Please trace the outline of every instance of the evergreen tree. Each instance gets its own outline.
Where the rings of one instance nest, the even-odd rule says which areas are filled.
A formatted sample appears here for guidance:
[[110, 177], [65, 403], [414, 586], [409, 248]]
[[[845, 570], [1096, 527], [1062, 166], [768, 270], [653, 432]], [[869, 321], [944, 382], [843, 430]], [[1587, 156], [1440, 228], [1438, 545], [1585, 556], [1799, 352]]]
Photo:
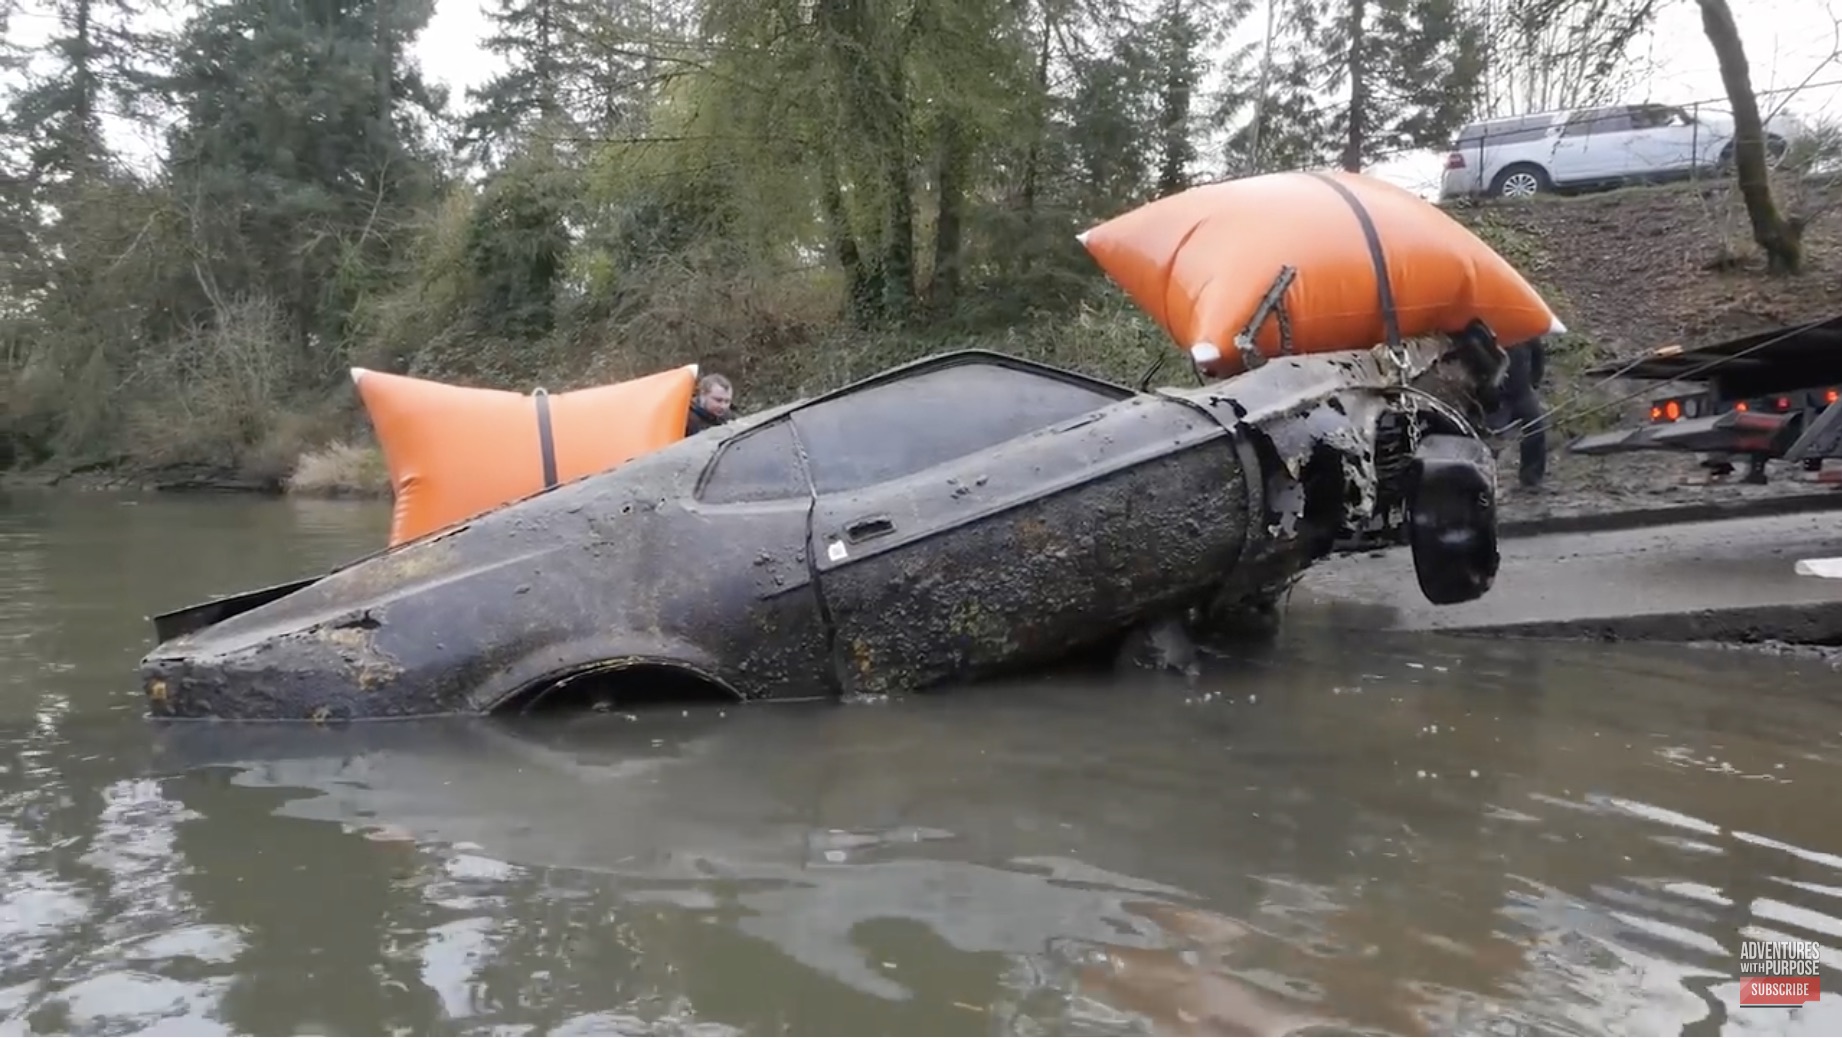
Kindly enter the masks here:
[[284, 303], [294, 335], [339, 344], [359, 272], [388, 262], [393, 230], [413, 208], [429, 201], [434, 171], [416, 134], [416, 113], [436, 113], [442, 100], [427, 89], [413, 63], [403, 57], [433, 11], [429, 0], [223, 0], [199, 11], [181, 30], [169, 89], [181, 115], [169, 144], [169, 162], [200, 254], [199, 285], [216, 308], [240, 293], [257, 292]]
[[467, 95], [473, 107], [466, 117], [462, 142], [479, 162], [489, 165], [509, 151], [536, 125], [549, 124], [554, 130], [561, 127], [569, 110], [568, 102], [589, 70], [580, 53], [586, 7], [580, 0], [497, 0], [488, 17], [495, 29], [481, 42], [484, 49], [506, 61], [507, 69]]
[[506, 70], [468, 93], [471, 109], [466, 116], [461, 144], [474, 160], [490, 167], [507, 162], [542, 126], [546, 145], [564, 158], [583, 151], [578, 145], [615, 135], [638, 135], [648, 106], [656, 100], [664, 66], [664, 37], [671, 22], [670, 13], [651, 3], [594, 4], [588, 0], [497, 0], [488, 16], [495, 29], [483, 42], [484, 48], [505, 60]]
[[[1476, 111], [1482, 81], [1485, 44], [1480, 19], [1459, 0], [1276, 0], [1276, 26], [1262, 122], [1259, 167], [1268, 170], [1331, 163], [1356, 172], [1369, 163], [1406, 150], [1447, 147], [1454, 132]], [[1229, 145], [1243, 169], [1250, 166], [1251, 118], [1256, 106], [1257, 61], [1249, 61], [1231, 83], [1224, 114], [1241, 122]]]
[[[0, 68], [21, 73], [26, 83], [9, 104], [4, 128], [37, 180], [68, 178], [107, 159], [102, 118], [112, 109], [130, 113], [140, 108], [151, 78], [149, 64], [156, 49], [154, 38], [134, 30], [133, 21], [141, 13], [132, 0], [54, 0], [50, 12], [58, 26], [40, 63], [13, 46], [0, 56]], [[0, 26], [5, 24], [11, 8], [0, 8]]]

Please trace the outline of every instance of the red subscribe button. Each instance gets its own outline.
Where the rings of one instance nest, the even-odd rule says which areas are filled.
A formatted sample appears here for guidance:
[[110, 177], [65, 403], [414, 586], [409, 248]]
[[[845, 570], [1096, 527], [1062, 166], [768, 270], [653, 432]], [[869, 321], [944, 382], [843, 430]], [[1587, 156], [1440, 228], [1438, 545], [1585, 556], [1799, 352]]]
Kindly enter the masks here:
[[1741, 1006], [1796, 1006], [1820, 1000], [1820, 976], [1800, 977], [1746, 978], [1741, 980], [1740, 1001]]

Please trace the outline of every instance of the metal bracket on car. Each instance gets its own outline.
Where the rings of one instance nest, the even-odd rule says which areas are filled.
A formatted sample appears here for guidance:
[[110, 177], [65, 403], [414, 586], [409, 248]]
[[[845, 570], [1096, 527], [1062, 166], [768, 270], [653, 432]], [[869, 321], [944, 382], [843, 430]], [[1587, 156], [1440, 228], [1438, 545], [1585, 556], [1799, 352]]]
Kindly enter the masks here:
[[1233, 415], [1224, 425], [1257, 424], [1308, 407], [1337, 394], [1350, 392], [1396, 390], [1402, 373], [1415, 378], [1436, 363], [1441, 351], [1436, 344], [1417, 340], [1403, 345], [1403, 358], [1387, 359], [1377, 350], [1288, 357], [1267, 362], [1261, 369], [1194, 389], [1159, 388], [1153, 394], [1183, 400], [1206, 410], [1226, 409]]
[[1234, 337], [1233, 344], [1239, 353], [1246, 371], [1253, 371], [1266, 363], [1267, 359], [1259, 350], [1256, 340], [1260, 328], [1270, 316], [1275, 318], [1278, 327], [1281, 354], [1287, 356], [1293, 355], [1294, 349], [1289, 318], [1282, 298], [1296, 278], [1297, 270], [1292, 266], [1286, 265], [1281, 267], [1273, 282], [1241, 332]]

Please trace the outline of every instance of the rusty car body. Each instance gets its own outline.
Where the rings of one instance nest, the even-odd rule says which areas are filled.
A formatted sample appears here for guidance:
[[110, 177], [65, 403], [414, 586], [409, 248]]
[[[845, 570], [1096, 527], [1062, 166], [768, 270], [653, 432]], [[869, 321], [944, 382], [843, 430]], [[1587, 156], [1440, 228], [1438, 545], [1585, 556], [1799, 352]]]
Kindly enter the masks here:
[[560, 486], [311, 579], [157, 617], [160, 644], [141, 661], [142, 684], [153, 716], [323, 720], [528, 711], [587, 675], [619, 673], [641, 682], [674, 675], [743, 700], [914, 690], [1052, 661], [1078, 647], [1103, 643], [1150, 617], [1275, 593], [1318, 557], [1350, 547], [1411, 543], [1422, 589], [1435, 602], [1462, 602], [1483, 595], [1496, 575], [1495, 465], [1461, 413], [1407, 384], [1439, 359], [1440, 349], [1423, 346], [1275, 360], [1225, 382], [1180, 389], [1139, 390], [996, 353], [945, 353], [693, 436], [607, 472]]

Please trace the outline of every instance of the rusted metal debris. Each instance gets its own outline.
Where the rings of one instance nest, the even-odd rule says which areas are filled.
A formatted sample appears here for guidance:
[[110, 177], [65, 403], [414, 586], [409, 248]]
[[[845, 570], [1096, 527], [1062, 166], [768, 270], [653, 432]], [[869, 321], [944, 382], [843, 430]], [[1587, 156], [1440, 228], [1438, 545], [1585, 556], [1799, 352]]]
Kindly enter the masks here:
[[1350, 546], [1411, 542], [1429, 598], [1458, 602], [1484, 594], [1495, 575], [1494, 468], [1460, 411], [1408, 386], [1442, 355], [1426, 343], [1392, 351], [1280, 358], [1225, 383], [1144, 393], [998, 354], [973, 351], [937, 356], [798, 404], [749, 418], [350, 565], [246, 611], [220, 603], [142, 660], [143, 685], [155, 716], [329, 720], [524, 710], [572, 678], [634, 667], [668, 668], [747, 700], [911, 690], [1044, 663], [1175, 615], [1231, 615], [1234, 606], [1274, 595], [1318, 558]]

